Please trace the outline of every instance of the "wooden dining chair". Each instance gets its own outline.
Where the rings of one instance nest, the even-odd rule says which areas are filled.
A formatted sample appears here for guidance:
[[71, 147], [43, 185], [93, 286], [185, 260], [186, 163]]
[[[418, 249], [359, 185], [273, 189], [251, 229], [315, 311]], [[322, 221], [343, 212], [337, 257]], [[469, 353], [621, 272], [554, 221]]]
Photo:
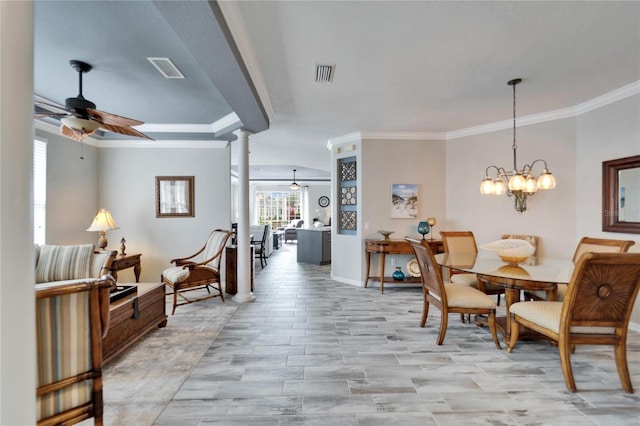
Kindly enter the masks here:
[[497, 335], [495, 319], [496, 311], [496, 301], [477, 289], [464, 284], [457, 284], [443, 281], [441, 269], [435, 260], [433, 253], [428, 244], [423, 244], [421, 240], [405, 237], [412, 247], [420, 269], [423, 293], [423, 311], [420, 326], [424, 327], [427, 320], [430, 305], [436, 306], [441, 312], [441, 317], [439, 333], [437, 340], [437, 345], [443, 345], [448, 325], [448, 314], [453, 313], [466, 314], [470, 315], [477, 314], [487, 315], [489, 328], [494, 342], [497, 348], [501, 349]]
[[269, 230], [270, 226], [268, 224], [264, 226], [263, 233], [261, 239], [258, 241], [254, 241], [252, 236], [250, 244], [254, 246], [255, 257], [260, 259], [261, 268], [263, 269], [267, 264], [266, 256], [267, 248], [267, 239], [270, 233]]
[[[477, 254], [478, 252], [476, 241], [472, 231], [439, 231], [443, 242], [444, 252], [452, 254], [465, 254], [472, 253]], [[496, 285], [485, 282], [479, 282], [476, 274], [461, 272], [454, 269], [450, 269], [450, 281], [453, 283], [469, 285], [480, 290], [489, 295], [497, 295], [497, 306], [500, 302], [500, 295], [504, 293], [504, 288]]]
[[[589, 237], [583, 237], [579, 242], [575, 250], [572, 260], [575, 264], [582, 254], [586, 252], [605, 253], [624, 253], [628, 252], [629, 248], [635, 244], [635, 241], [630, 240], [605, 239]], [[531, 292], [525, 292], [524, 296], [525, 300], [548, 300], [546, 291], [533, 291]], [[567, 284], [558, 284], [556, 292], [556, 301], [562, 301], [567, 291]]]
[[510, 312], [512, 324], [508, 352], [512, 352], [518, 342], [520, 324], [541, 334], [558, 344], [561, 366], [566, 386], [572, 393], [577, 391], [572, 369], [570, 357], [575, 345], [614, 345], [615, 361], [620, 381], [624, 390], [629, 393], [633, 393], [626, 357], [626, 347], [628, 327], [634, 303], [640, 288], [640, 253], [601, 253], [587, 252], [580, 255], [569, 283], [564, 301], [531, 301], [514, 303], [510, 307]]

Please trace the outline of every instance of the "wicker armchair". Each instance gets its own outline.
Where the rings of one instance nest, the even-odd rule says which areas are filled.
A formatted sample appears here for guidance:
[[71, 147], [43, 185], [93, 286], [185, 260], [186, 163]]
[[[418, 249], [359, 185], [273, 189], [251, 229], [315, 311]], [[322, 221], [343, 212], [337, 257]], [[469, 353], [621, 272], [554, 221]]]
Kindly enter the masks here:
[[[209, 236], [205, 245], [193, 255], [183, 258], [173, 259], [169, 262], [176, 265], [163, 271], [160, 280], [172, 289], [173, 301], [172, 316], [178, 306], [191, 303], [219, 296], [224, 303], [224, 296], [221, 288], [220, 269], [220, 262], [226, 245], [233, 232], [227, 230], [215, 229]], [[207, 289], [207, 295], [192, 299], [187, 298], [183, 293], [200, 289]], [[202, 254], [201, 262], [193, 259]], [[178, 303], [178, 296], [185, 301]]]

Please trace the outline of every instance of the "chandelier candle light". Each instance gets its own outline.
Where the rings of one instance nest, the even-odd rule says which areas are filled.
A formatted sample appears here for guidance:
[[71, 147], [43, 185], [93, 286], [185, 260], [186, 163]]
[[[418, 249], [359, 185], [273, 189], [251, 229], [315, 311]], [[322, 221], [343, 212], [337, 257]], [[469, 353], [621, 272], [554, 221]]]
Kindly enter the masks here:
[[[525, 164], [522, 168], [518, 168], [516, 154], [517, 154], [516, 133], [516, 87], [522, 80], [518, 78], [509, 81], [507, 84], [513, 87], [513, 171], [508, 171], [504, 168], [493, 165], [486, 168], [485, 177], [481, 183], [480, 190], [481, 194], [500, 195], [514, 196], [516, 212], [522, 213], [527, 210], [527, 197], [534, 195], [538, 189], [553, 189], [556, 185], [555, 179], [548, 169], [546, 161], [542, 159], [538, 159], [529, 164]], [[539, 162], [544, 163], [544, 169], [538, 178], [535, 177], [532, 170], [534, 165]], [[492, 179], [489, 175], [489, 169], [495, 169], [496, 173], [496, 177]]]

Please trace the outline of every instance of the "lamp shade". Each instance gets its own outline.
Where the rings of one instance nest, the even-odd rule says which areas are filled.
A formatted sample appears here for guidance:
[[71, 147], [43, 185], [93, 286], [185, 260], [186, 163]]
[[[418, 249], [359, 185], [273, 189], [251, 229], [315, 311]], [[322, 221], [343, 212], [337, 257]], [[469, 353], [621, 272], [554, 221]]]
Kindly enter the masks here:
[[539, 176], [537, 184], [538, 188], [543, 189], [554, 189], [556, 185], [556, 183], [555, 179], [551, 173], [547, 170], [545, 168], [545, 171]]
[[70, 116], [61, 118], [61, 122], [68, 127], [79, 131], [84, 130], [86, 133], [91, 134], [97, 130], [101, 125], [101, 123], [97, 121], [84, 119], [83, 118], [75, 117]]
[[115, 222], [110, 212], [104, 209], [100, 209], [97, 213], [90, 226], [86, 231], [91, 231], [96, 232], [112, 230], [119, 229], [118, 225]]

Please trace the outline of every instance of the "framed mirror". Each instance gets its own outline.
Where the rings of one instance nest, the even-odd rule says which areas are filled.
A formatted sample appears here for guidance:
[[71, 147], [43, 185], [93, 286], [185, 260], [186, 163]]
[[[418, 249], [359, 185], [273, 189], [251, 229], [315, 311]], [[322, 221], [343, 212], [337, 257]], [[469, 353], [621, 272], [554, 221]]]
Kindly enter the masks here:
[[603, 193], [602, 230], [606, 232], [635, 233], [640, 234], [640, 155], [603, 162]]
[[156, 176], [156, 217], [194, 217], [194, 176]]

